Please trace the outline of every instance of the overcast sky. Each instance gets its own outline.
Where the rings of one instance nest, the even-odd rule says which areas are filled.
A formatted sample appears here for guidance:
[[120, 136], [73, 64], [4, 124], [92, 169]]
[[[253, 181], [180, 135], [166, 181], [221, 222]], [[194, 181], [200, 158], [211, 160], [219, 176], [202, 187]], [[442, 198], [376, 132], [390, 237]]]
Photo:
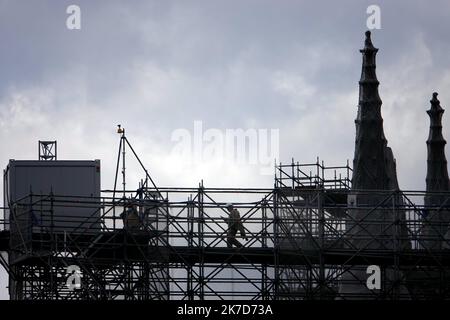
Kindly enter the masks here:
[[[437, 91], [443, 107], [450, 105], [450, 4], [447, 0], [425, 1], [275, 1], [251, 0], [239, 1], [111, 1], [36, 1], [0, 0], [0, 158], [0, 165], [5, 168], [9, 159], [37, 159], [37, 140], [57, 140], [59, 159], [102, 159], [102, 188], [112, 188], [119, 135], [115, 132], [118, 122], [126, 128], [127, 135], [159, 186], [196, 186], [202, 178], [209, 187], [272, 187], [274, 176], [261, 174], [259, 166], [222, 162], [212, 159], [199, 163], [188, 163], [172, 152], [175, 144], [171, 139], [172, 132], [183, 128], [193, 132], [194, 120], [202, 121], [204, 129], [279, 129], [279, 161], [289, 162], [292, 157], [301, 162], [312, 162], [318, 156], [330, 165], [342, 164], [353, 157], [356, 109], [358, 101], [358, 82], [361, 70], [361, 53], [366, 29], [367, 7], [374, 3], [381, 7], [381, 29], [373, 31], [372, 41], [379, 49], [377, 70], [386, 136], [396, 158], [400, 186], [404, 189], [425, 189], [426, 143], [429, 122], [426, 114], [433, 91]], [[75, 3], [81, 7], [81, 30], [68, 30], [66, 7]], [[143, 175], [130, 163], [130, 185]], [[444, 114], [444, 136], [450, 140], [449, 114]], [[2, 275], [0, 298], [7, 298], [5, 274]]]

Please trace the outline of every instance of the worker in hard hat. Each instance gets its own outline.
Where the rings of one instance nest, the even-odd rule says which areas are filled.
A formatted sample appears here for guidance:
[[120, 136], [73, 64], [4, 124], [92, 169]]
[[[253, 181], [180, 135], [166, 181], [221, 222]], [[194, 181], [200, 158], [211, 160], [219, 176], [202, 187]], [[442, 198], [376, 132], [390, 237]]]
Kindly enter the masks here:
[[124, 212], [120, 215], [123, 220], [123, 228], [129, 231], [136, 231], [140, 229], [141, 225], [139, 214], [137, 207], [138, 206], [130, 201], [126, 205], [124, 209]]
[[242, 244], [236, 239], [236, 235], [239, 230], [242, 237], [248, 240], [246, 236], [244, 227], [241, 220], [239, 211], [230, 203], [226, 205], [229, 215], [229, 217], [222, 217], [228, 225], [227, 236], [227, 247], [230, 248], [234, 245], [237, 247], [242, 247]]

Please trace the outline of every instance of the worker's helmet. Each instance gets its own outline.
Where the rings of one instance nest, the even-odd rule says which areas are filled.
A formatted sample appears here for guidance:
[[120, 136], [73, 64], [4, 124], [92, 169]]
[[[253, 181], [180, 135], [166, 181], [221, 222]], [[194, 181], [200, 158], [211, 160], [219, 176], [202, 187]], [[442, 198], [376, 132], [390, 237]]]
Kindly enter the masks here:
[[226, 206], [227, 209], [232, 209], [233, 208], [233, 204], [231, 203], [227, 203]]

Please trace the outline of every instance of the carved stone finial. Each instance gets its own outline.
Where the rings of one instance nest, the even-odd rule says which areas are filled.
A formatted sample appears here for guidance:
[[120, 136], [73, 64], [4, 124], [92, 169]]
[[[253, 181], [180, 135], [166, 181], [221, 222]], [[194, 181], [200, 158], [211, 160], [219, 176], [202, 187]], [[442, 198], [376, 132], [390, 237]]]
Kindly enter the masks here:
[[379, 51], [373, 45], [371, 38], [371, 30], [370, 32], [369, 30], [365, 32], [365, 36], [366, 36], [364, 44], [364, 48], [363, 50]]
[[436, 92], [434, 92], [432, 96], [433, 98], [431, 99], [436, 100], [437, 100], [438, 93]]

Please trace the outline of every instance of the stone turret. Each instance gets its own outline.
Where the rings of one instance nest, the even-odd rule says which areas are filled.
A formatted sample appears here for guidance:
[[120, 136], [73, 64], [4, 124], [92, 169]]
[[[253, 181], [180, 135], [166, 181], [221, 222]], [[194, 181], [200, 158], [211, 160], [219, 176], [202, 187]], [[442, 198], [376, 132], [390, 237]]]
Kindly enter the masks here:
[[446, 247], [444, 237], [446, 233], [450, 219], [450, 212], [444, 208], [450, 206], [450, 200], [448, 194], [439, 194], [439, 192], [448, 192], [450, 189], [449, 178], [445, 153], [445, 148], [446, 142], [442, 134], [442, 117], [445, 110], [440, 106], [440, 102], [437, 97], [438, 95], [435, 91], [430, 101], [431, 107], [427, 112], [430, 118], [429, 136], [426, 142], [427, 146], [427, 165], [426, 188], [427, 193], [424, 200], [425, 205], [429, 208], [425, 213], [425, 220], [423, 232], [424, 237], [423, 246], [428, 249], [438, 250]]
[[[427, 112], [430, 118], [430, 123], [429, 136], [427, 142], [427, 152], [428, 150], [427, 163], [426, 190], [430, 192], [437, 191], [450, 191], [449, 179], [446, 156], [445, 155], [445, 148], [446, 142], [442, 134], [442, 118], [444, 110], [440, 105], [440, 101], [437, 99], [438, 93], [434, 92], [433, 96], [431, 101], [430, 99], [431, 107]], [[427, 197], [426, 200], [429, 204], [433, 204], [433, 197]]]

